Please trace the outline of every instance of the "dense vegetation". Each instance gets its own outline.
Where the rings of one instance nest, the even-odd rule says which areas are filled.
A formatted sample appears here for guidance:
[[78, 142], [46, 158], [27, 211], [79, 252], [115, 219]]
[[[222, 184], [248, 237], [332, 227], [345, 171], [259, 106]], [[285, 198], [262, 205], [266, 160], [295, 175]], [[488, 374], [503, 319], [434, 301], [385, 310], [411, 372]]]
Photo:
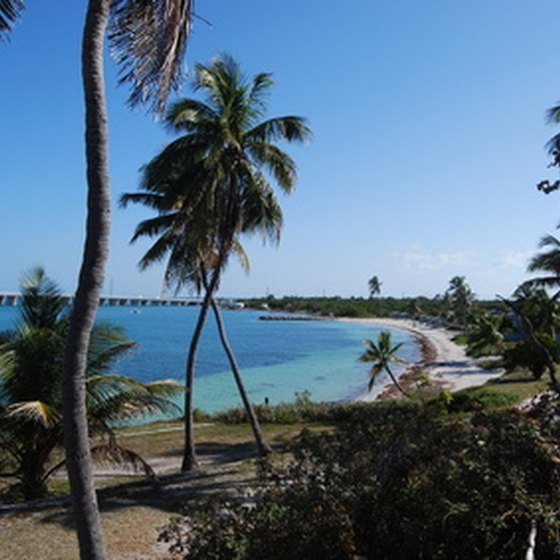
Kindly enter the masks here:
[[335, 431], [319, 433], [303, 432], [293, 448], [294, 460], [286, 466], [276, 467], [263, 463], [263, 484], [254, 496], [220, 499], [189, 511], [186, 518], [175, 518], [161, 535], [182, 557], [196, 559], [266, 559], [303, 558], [309, 559], [414, 558], [474, 558], [510, 559], [524, 557], [531, 531], [536, 535], [536, 558], [560, 558], [558, 499], [558, 448], [555, 423], [548, 423], [551, 407], [557, 411], [558, 401], [548, 402], [531, 417], [508, 410], [449, 413], [443, 402], [435, 400], [427, 404], [407, 403], [347, 407], [345, 418], [339, 418]]
[[[277, 298], [273, 296], [262, 298], [251, 298], [243, 300], [248, 307], [265, 310], [315, 314], [327, 317], [331, 316], [338, 317], [360, 318], [371, 317], [390, 317], [401, 314], [405, 314], [412, 317], [425, 315], [435, 317], [445, 316], [447, 307], [446, 302], [443, 297], [428, 298], [423, 296], [398, 298], [390, 297], [365, 298], [359, 297], [353, 297], [345, 298], [337, 296], [331, 297], [310, 297], [288, 296]], [[496, 300], [476, 301], [477, 307], [482, 310], [504, 309], [503, 304]]]
[[[10, 490], [12, 498], [20, 494], [26, 499], [44, 497], [48, 492], [47, 481], [64, 463], [54, 459], [56, 449], [61, 447], [63, 438], [62, 392], [62, 365], [65, 340], [69, 319], [65, 302], [56, 284], [47, 277], [42, 269], [34, 269], [24, 279], [22, 287], [22, 303], [14, 330], [0, 332], [0, 475], [8, 475], [17, 481]], [[144, 383], [128, 377], [112, 373], [111, 368], [117, 360], [136, 346], [126, 338], [123, 330], [109, 323], [99, 323], [94, 326], [88, 351], [85, 383], [87, 391], [86, 412], [90, 436], [98, 436], [92, 454], [94, 458], [106, 462], [128, 462], [149, 474], [153, 474], [150, 467], [134, 452], [118, 445], [114, 425], [149, 413], [179, 411], [172, 398], [182, 392], [182, 386], [170, 381]]]

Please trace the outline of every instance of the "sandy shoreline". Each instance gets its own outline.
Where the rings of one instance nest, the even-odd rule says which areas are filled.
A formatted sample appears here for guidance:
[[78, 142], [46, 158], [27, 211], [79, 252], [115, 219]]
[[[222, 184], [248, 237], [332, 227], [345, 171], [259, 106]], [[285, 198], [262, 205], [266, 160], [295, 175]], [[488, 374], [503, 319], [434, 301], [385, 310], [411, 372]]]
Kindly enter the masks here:
[[[452, 341], [454, 334], [447, 330], [439, 327], [433, 327], [420, 322], [406, 319], [396, 319], [376, 318], [374, 319], [342, 319], [343, 321], [356, 322], [378, 326], [384, 326], [409, 331], [416, 337], [423, 346], [424, 359], [419, 362], [410, 365], [400, 378], [405, 377], [412, 369], [420, 367], [432, 380], [443, 388], [453, 391], [484, 384], [489, 380], [499, 377], [504, 371], [500, 369], [490, 370], [482, 368], [479, 361], [466, 355], [464, 348]], [[367, 401], [376, 400], [379, 396], [391, 390], [393, 384], [389, 383], [382, 385], [374, 386], [371, 391], [363, 394], [356, 400]]]

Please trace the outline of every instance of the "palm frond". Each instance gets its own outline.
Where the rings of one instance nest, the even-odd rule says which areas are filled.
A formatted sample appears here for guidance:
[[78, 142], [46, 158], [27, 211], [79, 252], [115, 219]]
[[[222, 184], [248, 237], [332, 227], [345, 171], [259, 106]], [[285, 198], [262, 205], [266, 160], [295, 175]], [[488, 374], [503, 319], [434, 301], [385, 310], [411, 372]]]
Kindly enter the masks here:
[[245, 140], [248, 142], [263, 142], [267, 143], [281, 141], [304, 143], [311, 141], [313, 135], [306, 119], [298, 116], [287, 116], [272, 118], [259, 124], [245, 134]]
[[555, 124], [560, 123], [560, 103], [547, 110], [546, 115], [546, 121], [550, 124]]
[[5, 40], [12, 29], [14, 24], [26, 6], [22, 0], [0, 0], [0, 41]]
[[56, 425], [61, 421], [62, 415], [58, 409], [40, 401], [31, 401], [27, 402], [20, 402], [14, 403], [6, 407], [6, 417], [28, 423], [28, 422], [38, 424], [46, 428], [50, 428]]
[[131, 468], [138, 473], [142, 473], [147, 477], [154, 480], [156, 477], [155, 473], [151, 466], [138, 454], [132, 450], [121, 446], [113, 438], [108, 444], [103, 444], [95, 446], [91, 448], [91, 454], [93, 462], [98, 465], [105, 465], [110, 467], [119, 466], [126, 466]]
[[120, 69], [120, 82], [130, 84], [129, 104], [133, 106], [146, 103], [158, 114], [162, 114], [170, 91], [178, 86], [182, 77], [182, 62], [191, 30], [193, 0], [113, 0], [111, 7], [111, 18], [109, 35], [112, 53]]
[[262, 167], [269, 171], [281, 188], [288, 193], [292, 191], [296, 181], [297, 175], [297, 168], [293, 159], [286, 153], [276, 146], [266, 142], [253, 142], [248, 146], [248, 150], [254, 162], [260, 167]]

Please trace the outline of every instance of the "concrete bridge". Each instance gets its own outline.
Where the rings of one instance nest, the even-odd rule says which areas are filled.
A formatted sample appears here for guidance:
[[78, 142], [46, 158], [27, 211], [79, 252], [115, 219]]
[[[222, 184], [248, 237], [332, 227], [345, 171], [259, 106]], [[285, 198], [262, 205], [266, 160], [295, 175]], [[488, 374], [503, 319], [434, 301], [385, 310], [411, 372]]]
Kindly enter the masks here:
[[[200, 305], [201, 300], [193, 298], [167, 297], [147, 297], [141, 296], [113, 295], [109, 296], [103, 295], [100, 299], [101, 306], [172, 306], [185, 306]], [[20, 303], [21, 293], [0, 292], [0, 306], [16, 306]], [[69, 306], [72, 304], [75, 295], [65, 294], [63, 296]]]

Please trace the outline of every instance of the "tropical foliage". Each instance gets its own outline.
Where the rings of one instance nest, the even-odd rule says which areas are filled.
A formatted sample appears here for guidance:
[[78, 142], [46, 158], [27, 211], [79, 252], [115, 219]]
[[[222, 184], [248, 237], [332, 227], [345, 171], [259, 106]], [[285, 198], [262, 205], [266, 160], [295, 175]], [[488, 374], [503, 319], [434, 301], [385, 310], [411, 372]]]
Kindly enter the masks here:
[[475, 316], [469, 328], [467, 339], [467, 350], [470, 355], [478, 357], [493, 354], [499, 354], [503, 347], [505, 338], [502, 331], [504, 323], [504, 316], [481, 313]]
[[[293, 159], [276, 144], [281, 141], [304, 142], [310, 138], [310, 130], [301, 117], [291, 116], [262, 120], [267, 108], [267, 95], [273, 83], [271, 74], [261, 73], [247, 79], [233, 58], [225, 56], [216, 59], [208, 66], [198, 64], [195, 69], [194, 90], [203, 93], [204, 100], [184, 99], [173, 105], [166, 116], [166, 123], [171, 130], [181, 135], [149, 163], [144, 170], [141, 192], [123, 195], [122, 204], [142, 203], [157, 211], [159, 216], [142, 221], [137, 228], [132, 241], [144, 237], [157, 238], [139, 263], [142, 268], [167, 258], [165, 283], [179, 289], [185, 285], [205, 294], [199, 317], [191, 342], [187, 360], [185, 408], [186, 437], [183, 471], [197, 466], [193, 437], [192, 406], [196, 350], [208, 310], [214, 299], [223, 272], [232, 254], [236, 254], [247, 267], [248, 262], [239, 237], [244, 234], [260, 233], [265, 240], [278, 241], [282, 224], [282, 213], [271, 183], [272, 179], [286, 194], [293, 190], [296, 178], [296, 167]], [[222, 341], [235, 370], [220, 321], [218, 308], [213, 306], [219, 324]], [[262, 439], [255, 424], [256, 418], [248, 406], [248, 413], [258, 442]], [[268, 452], [268, 447], [259, 442], [260, 452]]]
[[0, 41], [5, 39], [12, 28], [19, 15], [24, 8], [24, 4], [22, 0], [0, 0]]
[[381, 287], [382, 283], [381, 282], [377, 276], [373, 276], [368, 282], [368, 286], [370, 297], [370, 298], [381, 293]]
[[[62, 415], [62, 363], [68, 320], [66, 305], [56, 285], [47, 277], [42, 269], [34, 269], [23, 280], [20, 317], [14, 330], [0, 333], [0, 439], [7, 462], [12, 465], [14, 474], [19, 478], [25, 498], [39, 497], [47, 492], [46, 482], [57, 466], [52, 464], [53, 450], [62, 443], [63, 430]], [[86, 375], [87, 415], [90, 433], [101, 438], [93, 449], [94, 458], [106, 461], [119, 461], [126, 460], [150, 474], [152, 470], [133, 451], [124, 449], [117, 444], [113, 427], [114, 423], [139, 417], [148, 413], [178, 410], [171, 398], [182, 390], [176, 383], [165, 381], [147, 384], [111, 372], [110, 366], [136, 346], [124, 336], [122, 329], [106, 323], [94, 326], [88, 354]]]
[[387, 331], [380, 332], [376, 341], [369, 339], [363, 341], [366, 346], [366, 351], [360, 356], [359, 361], [368, 363], [373, 362], [372, 366], [369, 373], [370, 378], [367, 389], [371, 391], [375, 381], [382, 372], [386, 372], [399, 391], [405, 396], [409, 396], [397, 379], [390, 368], [390, 363], [403, 364], [407, 362], [397, 356], [399, 349], [403, 346], [403, 342], [393, 345], [391, 333]]
[[450, 322], [460, 325], [463, 329], [467, 327], [468, 315], [471, 310], [475, 297], [464, 276], [455, 276], [450, 280], [448, 289], [445, 293], [444, 298], [444, 302], [447, 308], [447, 315]]
[[538, 416], [530, 419], [515, 411], [479, 412], [472, 415], [447, 415], [430, 406], [408, 403], [357, 407], [333, 431], [303, 434], [293, 449], [294, 461], [285, 467], [264, 468], [264, 484], [247, 506], [247, 499], [222, 499], [207, 503], [197, 510], [189, 508], [185, 517], [175, 519], [161, 535], [181, 557], [196, 559], [234, 558], [238, 559], [331, 558], [338, 559], [395, 558], [468, 559], [472, 558], [515, 559], [525, 556], [530, 532], [535, 536], [535, 558], [560, 558], [558, 534], [558, 446], [549, 425]]

